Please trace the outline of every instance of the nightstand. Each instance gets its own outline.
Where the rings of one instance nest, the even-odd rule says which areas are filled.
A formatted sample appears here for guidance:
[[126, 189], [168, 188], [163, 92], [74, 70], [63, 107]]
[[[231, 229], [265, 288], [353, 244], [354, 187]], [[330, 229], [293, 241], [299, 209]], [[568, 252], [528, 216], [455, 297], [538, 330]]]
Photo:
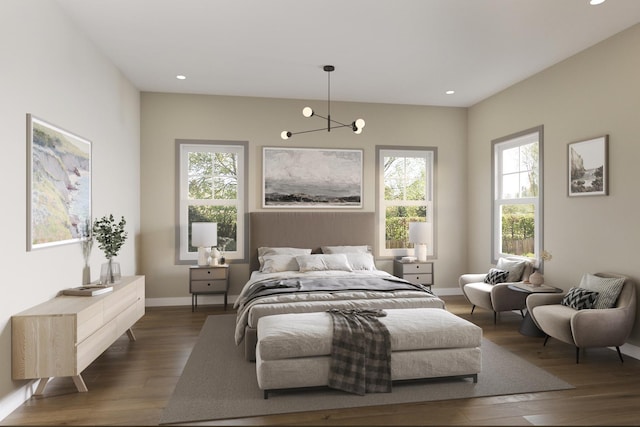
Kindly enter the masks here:
[[226, 311], [227, 305], [227, 295], [229, 287], [229, 264], [224, 265], [206, 266], [191, 266], [189, 270], [189, 291], [192, 295], [192, 312], [197, 309], [197, 297], [201, 294], [224, 294], [224, 308]]
[[401, 278], [413, 283], [427, 286], [430, 291], [434, 283], [433, 278], [434, 275], [433, 262], [423, 262], [417, 261], [408, 263], [404, 263], [399, 260], [394, 260], [393, 274], [397, 277]]

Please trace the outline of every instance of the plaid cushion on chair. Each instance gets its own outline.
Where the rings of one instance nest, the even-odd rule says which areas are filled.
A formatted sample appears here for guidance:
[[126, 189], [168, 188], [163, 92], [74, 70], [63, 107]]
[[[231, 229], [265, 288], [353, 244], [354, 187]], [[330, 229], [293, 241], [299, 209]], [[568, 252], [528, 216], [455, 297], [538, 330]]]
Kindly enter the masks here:
[[589, 309], [593, 308], [597, 299], [598, 299], [599, 293], [582, 288], [572, 287], [569, 291], [563, 298], [561, 302], [561, 305], [567, 306], [577, 310]]
[[491, 268], [488, 274], [485, 276], [484, 283], [492, 284], [492, 285], [506, 282], [509, 273], [508, 271], [495, 268]]

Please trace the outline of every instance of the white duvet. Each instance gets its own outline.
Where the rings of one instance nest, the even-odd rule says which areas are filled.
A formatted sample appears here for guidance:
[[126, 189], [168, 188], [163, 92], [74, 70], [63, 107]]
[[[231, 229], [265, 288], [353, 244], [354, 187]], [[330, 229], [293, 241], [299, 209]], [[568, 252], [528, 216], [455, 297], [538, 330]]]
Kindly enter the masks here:
[[387, 272], [379, 270], [369, 271], [339, 271], [330, 270], [307, 272], [291, 271], [275, 273], [263, 273], [254, 271], [240, 294], [234, 307], [237, 311], [237, 316], [235, 334], [235, 341], [237, 345], [242, 341], [246, 326], [255, 328], [261, 317], [277, 314], [326, 311], [331, 308], [358, 308], [362, 307], [388, 309], [405, 308], [445, 308], [444, 301], [436, 296], [420, 291], [395, 291], [391, 292], [369, 291], [312, 292], [276, 295], [260, 297], [254, 299], [241, 306], [237, 303], [243, 300], [248, 289], [252, 284], [265, 279], [273, 279], [339, 277], [380, 277], [393, 276]]

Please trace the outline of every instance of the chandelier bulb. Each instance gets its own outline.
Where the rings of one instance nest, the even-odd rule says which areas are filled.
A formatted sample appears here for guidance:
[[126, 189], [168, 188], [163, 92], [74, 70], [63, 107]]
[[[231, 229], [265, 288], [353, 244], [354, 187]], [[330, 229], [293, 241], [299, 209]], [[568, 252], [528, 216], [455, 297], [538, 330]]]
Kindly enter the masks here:
[[281, 134], [281, 138], [284, 140], [290, 139], [288, 138], [292, 136], [291, 132], [287, 131], [284, 131]]
[[355, 124], [358, 129], [361, 129], [365, 127], [365, 122], [364, 120], [360, 118], [355, 121]]
[[314, 112], [313, 112], [312, 108], [308, 107], [304, 107], [302, 111], [303, 116], [308, 118], [312, 116], [313, 116]]

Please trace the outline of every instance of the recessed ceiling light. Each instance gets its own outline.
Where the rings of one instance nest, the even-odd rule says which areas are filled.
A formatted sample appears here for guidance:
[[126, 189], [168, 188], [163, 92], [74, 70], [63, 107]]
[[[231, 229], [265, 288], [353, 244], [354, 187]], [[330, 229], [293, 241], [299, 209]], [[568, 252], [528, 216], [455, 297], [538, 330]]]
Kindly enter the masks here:
[[453, 90], [447, 90], [445, 93], [445, 94], [450, 95], [454, 94], [456, 92]]
[[177, 75], [176, 78], [180, 80], [185, 80], [186, 78], [186, 76], [182, 75]]
[[590, 0], [590, 5], [598, 5], [603, 3], [607, 0]]

